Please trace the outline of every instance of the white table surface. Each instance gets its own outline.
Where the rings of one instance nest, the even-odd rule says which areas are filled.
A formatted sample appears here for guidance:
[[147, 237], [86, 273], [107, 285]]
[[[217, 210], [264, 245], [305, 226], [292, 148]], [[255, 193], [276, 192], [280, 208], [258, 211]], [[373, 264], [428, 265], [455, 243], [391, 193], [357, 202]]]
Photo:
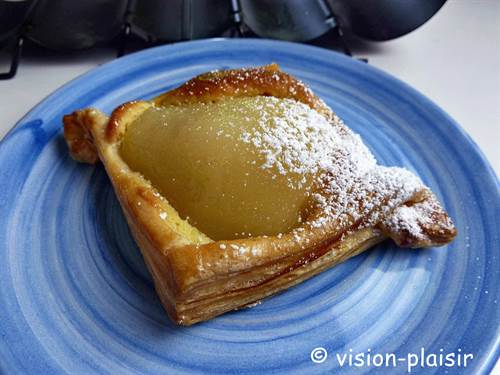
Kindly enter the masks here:
[[[414, 32], [392, 41], [371, 44], [358, 51], [358, 55], [369, 58], [369, 63], [403, 80], [430, 98], [453, 117], [469, 134], [479, 146], [499, 176], [500, 172], [500, 0], [449, 0], [442, 9], [428, 22]], [[0, 82], [0, 139], [28, 111], [46, 96], [64, 83], [93, 68], [114, 58], [114, 51], [107, 49], [99, 49], [82, 52], [73, 56], [29, 57], [22, 60], [17, 76], [13, 79]], [[5, 54], [0, 54], [0, 65], [4, 71], [6, 67]], [[500, 373], [500, 361], [493, 372]]]

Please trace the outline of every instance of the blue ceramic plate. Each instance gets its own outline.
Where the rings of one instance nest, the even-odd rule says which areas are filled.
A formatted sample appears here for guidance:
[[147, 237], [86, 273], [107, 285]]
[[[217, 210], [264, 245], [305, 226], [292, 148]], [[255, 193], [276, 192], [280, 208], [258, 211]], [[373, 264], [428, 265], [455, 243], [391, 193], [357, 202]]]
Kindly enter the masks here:
[[[376, 371], [402, 373], [416, 356], [420, 357], [412, 372], [489, 372], [499, 355], [500, 288], [499, 229], [499, 182], [476, 146], [448, 115], [412, 88], [373, 67], [338, 54], [310, 46], [263, 40], [215, 40], [175, 44], [140, 52], [102, 66], [65, 85], [38, 105], [10, 132], [0, 146], [0, 373], [109, 373], [113, 374], [150, 373], [308, 373]], [[210, 70], [267, 64], [277, 61], [283, 69], [305, 81], [363, 138], [382, 164], [404, 166], [416, 172], [436, 193], [456, 223], [460, 235], [451, 245], [440, 249], [416, 250], [399, 249], [389, 241], [253, 308], [227, 314], [189, 328], [175, 327], [164, 313], [138, 249], [134, 243], [103, 168], [75, 163], [69, 156], [61, 132], [61, 116], [76, 109], [93, 106], [109, 112], [122, 102], [138, 98], [149, 98], [178, 85], [197, 74]], [[439, 355], [455, 353], [455, 367], [439, 366]], [[472, 354], [474, 358], [463, 367], [464, 354]], [[363, 366], [357, 361], [355, 355], [365, 354]], [[311, 352], [320, 346], [329, 354], [316, 350], [311, 360]]]

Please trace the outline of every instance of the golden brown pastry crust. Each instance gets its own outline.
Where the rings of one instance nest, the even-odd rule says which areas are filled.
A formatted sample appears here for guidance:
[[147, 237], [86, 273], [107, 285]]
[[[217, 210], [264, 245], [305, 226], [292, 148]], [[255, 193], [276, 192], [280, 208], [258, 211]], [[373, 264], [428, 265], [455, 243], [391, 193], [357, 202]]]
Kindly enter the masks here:
[[[141, 174], [131, 170], [120, 156], [119, 149], [121, 137], [131, 123], [150, 106], [179, 105], [195, 102], [213, 102], [228, 96], [247, 96], [270, 95], [282, 98], [291, 98], [308, 105], [329, 119], [333, 116], [331, 110], [302, 83], [279, 69], [275, 64], [265, 67], [209, 73], [192, 79], [180, 87], [161, 95], [149, 102], [141, 101], [126, 103], [115, 110], [109, 118], [97, 110], [85, 109], [64, 117], [64, 133], [72, 155], [77, 160], [89, 163], [102, 161], [112, 182], [130, 227], [154, 280], [157, 292], [170, 317], [180, 324], [189, 325], [249, 304], [292, 286], [348, 258], [389, 237], [393, 238], [398, 244], [410, 247], [441, 245], [452, 240], [457, 232], [439, 204], [434, 204], [431, 212], [426, 214], [431, 218], [420, 226], [424, 236], [415, 237], [408, 231], [394, 231], [394, 227], [381, 221], [369, 226], [367, 217], [340, 222], [335, 220], [326, 221], [320, 226], [311, 226], [307, 219], [298, 230], [283, 235], [214, 242], [180, 217], [175, 210]], [[403, 204], [409, 207], [429, 201], [437, 202], [429, 190], [418, 192]], [[380, 210], [387, 217], [387, 208], [382, 205], [373, 209], [371, 215]]]
[[199, 102], [214, 102], [225, 97], [240, 97], [271, 96], [279, 98], [289, 98], [305, 104], [330, 119], [332, 115], [330, 108], [306, 86], [300, 81], [280, 70], [277, 64], [272, 64], [262, 67], [230, 70], [209, 72], [193, 78], [174, 90], [167, 92], [153, 99], [154, 105], [180, 105]]

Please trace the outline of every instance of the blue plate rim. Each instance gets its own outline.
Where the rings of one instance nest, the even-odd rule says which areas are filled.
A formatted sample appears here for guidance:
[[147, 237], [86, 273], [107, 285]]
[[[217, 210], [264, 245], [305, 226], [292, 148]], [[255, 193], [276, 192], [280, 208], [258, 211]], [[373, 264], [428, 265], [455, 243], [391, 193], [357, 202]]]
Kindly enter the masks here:
[[[209, 44], [215, 45], [219, 43], [232, 44], [250, 43], [259, 47], [266, 47], [279, 45], [285, 48], [291, 48], [313, 53], [326, 57], [334, 55], [341, 60], [360, 65], [391, 83], [404, 87], [406, 90], [449, 121], [446, 126], [453, 128], [462, 137], [462, 141], [466, 143], [476, 155], [484, 168], [483, 173], [496, 184], [497, 189], [500, 189], [500, 180], [490, 163], [479, 146], [461, 125], [431, 99], [402, 80], [381, 69], [336, 52], [319, 47], [290, 42], [265, 39], [246, 38], [242, 41], [229, 38], [212, 38], [193, 41], [178, 42], [167, 45], [159, 46], [135, 52], [92, 68], [62, 85], [44, 97], [23, 116], [16, 123], [4, 136], [0, 143], [0, 152], [18, 128], [30, 118], [46, 102], [77, 85], [78, 83], [107, 70], [135, 60], [139, 57], [144, 58], [149, 55], [154, 56], [160, 50], [167, 50], [171, 52], [188, 47], [205, 47]], [[500, 356], [500, 334], [493, 346], [493, 350], [485, 355], [482, 371], [483, 369], [488, 373], [495, 367], [496, 362]]]

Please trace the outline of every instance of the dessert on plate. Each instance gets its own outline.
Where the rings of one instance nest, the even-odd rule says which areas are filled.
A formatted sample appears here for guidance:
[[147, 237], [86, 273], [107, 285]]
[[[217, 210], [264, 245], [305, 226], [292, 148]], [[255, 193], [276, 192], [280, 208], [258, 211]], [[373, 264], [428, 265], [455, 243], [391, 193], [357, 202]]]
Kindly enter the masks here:
[[210, 72], [194, 78], [177, 88], [148, 101], [133, 101], [118, 106], [109, 117], [95, 109], [80, 110], [64, 117], [64, 134], [73, 159], [88, 163], [102, 162], [110, 178], [130, 228], [154, 280], [156, 290], [169, 316], [179, 324], [189, 325], [256, 302], [292, 286], [389, 238], [402, 247], [414, 248], [443, 245], [453, 240], [457, 229], [434, 195], [415, 175], [403, 168], [380, 166], [358, 135], [354, 133], [303, 83], [271, 64], [263, 67]]

